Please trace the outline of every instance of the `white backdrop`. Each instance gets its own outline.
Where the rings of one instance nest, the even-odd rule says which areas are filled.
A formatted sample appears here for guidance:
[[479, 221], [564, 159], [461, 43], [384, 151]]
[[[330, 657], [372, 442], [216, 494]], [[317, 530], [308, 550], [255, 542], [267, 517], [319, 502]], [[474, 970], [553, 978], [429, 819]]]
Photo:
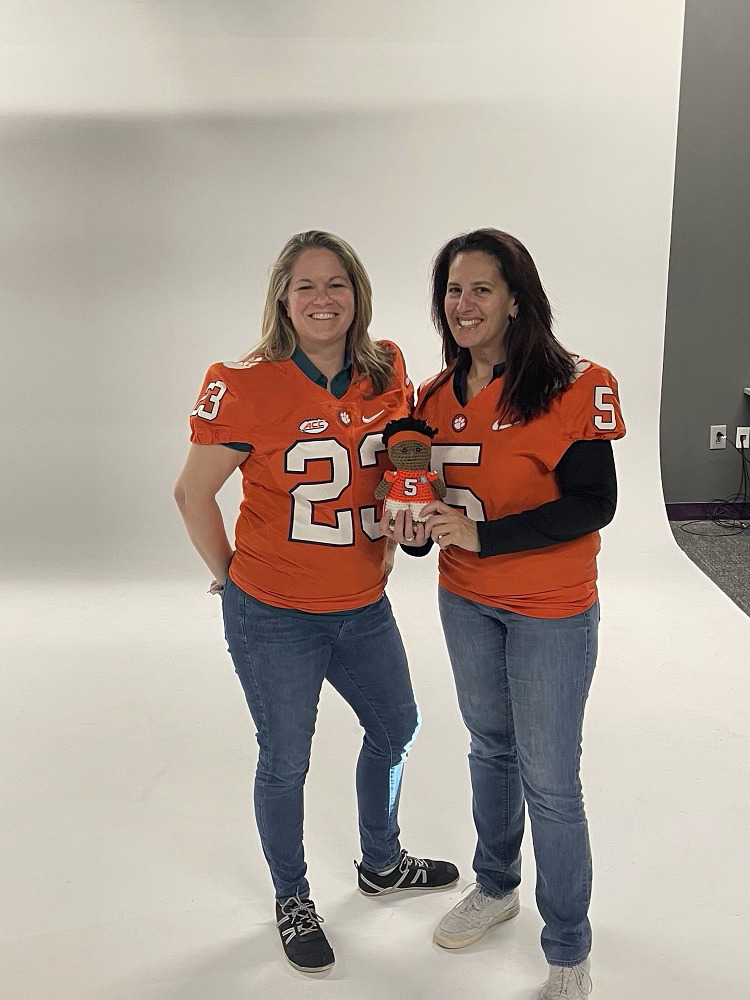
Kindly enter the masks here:
[[[611, 368], [619, 380], [628, 436], [616, 446], [622, 500], [602, 553], [603, 657], [587, 734], [587, 785], [598, 830], [599, 891], [595, 903], [606, 998], [631, 997], [639, 969], [650, 977], [638, 996], [682, 996], [715, 978], [740, 936], [736, 896], [740, 835], [719, 788], [747, 788], [741, 656], [750, 638], [747, 619], [677, 551], [667, 529], [659, 480], [658, 418], [683, 7], [681, 1], [470, 2], [459, 4], [76, 3], [55, 17], [56, 4], [7, 4], [5, 58], [0, 65], [0, 267], [4, 390], [1, 548], [7, 573], [6, 671], [0, 701], [8, 747], [2, 966], [9, 997], [48, 1000], [280, 996], [316, 988], [282, 966], [269, 917], [270, 887], [251, 828], [248, 775], [253, 757], [249, 722], [221, 645], [217, 605], [202, 594], [208, 578], [185, 538], [170, 493], [188, 442], [186, 418], [209, 362], [236, 358], [256, 341], [267, 268], [290, 233], [313, 227], [336, 231], [356, 246], [376, 288], [373, 334], [400, 342], [415, 382], [437, 369], [440, 347], [427, 319], [427, 268], [439, 244], [460, 231], [491, 224], [521, 237], [539, 265], [566, 346]], [[339, 876], [342, 837], [352, 855], [352, 788], [338, 784], [343, 746], [353, 761], [358, 729], [340, 705], [326, 696], [310, 782], [308, 840], [333, 918], [339, 961], [326, 989], [333, 997], [431, 997], [472, 981], [477, 997], [494, 997], [498, 974], [508, 976], [508, 996], [528, 998], [541, 973], [529, 870], [523, 918], [507, 933], [505, 965], [488, 946], [450, 962], [429, 952], [429, 921], [413, 906], [366, 911], [351, 901], [351, 876]], [[403, 823], [424, 836], [410, 850], [452, 852], [469, 876], [471, 844], [464, 746], [434, 607], [434, 565], [401, 558], [389, 590], [407, 642], [426, 723], [410, 764]], [[728, 921], [709, 943], [693, 928], [697, 895], [713, 887], [710, 922]], [[387, 987], [378, 942], [395, 950]], [[730, 967], [722, 996], [743, 995]], [[232, 512], [238, 496], [231, 484], [223, 503]], [[52, 957], [39, 966], [40, 939]]]
[[[155, 574], [195, 568], [173, 509], [170, 491], [185, 447], [185, 419], [210, 361], [236, 358], [256, 341], [266, 270], [289, 234], [313, 226], [338, 232], [358, 248], [376, 288], [373, 334], [398, 340], [416, 381], [438, 367], [438, 343], [426, 317], [428, 263], [440, 244], [459, 231], [491, 224], [520, 236], [534, 255], [557, 313], [559, 336], [570, 348], [613, 369], [620, 380], [631, 433], [618, 449], [623, 485], [623, 512], [610, 534], [627, 532], [629, 546], [664, 528], [658, 484], [657, 430], [679, 71], [681, 3], [475, 3], [428, 18], [435, 5], [418, 4], [382, 18], [375, 38], [369, 37], [375, 6], [363, 5], [360, 26], [350, 4], [306, 4], [325, 38], [282, 37], [298, 23], [270, 6], [260, 29], [276, 35], [262, 40], [226, 35], [242, 5], [219, 5], [212, 35], [191, 35], [201, 4], [101, 4], [109, 14], [141, 14], [117, 25], [120, 36], [106, 34], [102, 12], [55, 48], [49, 22], [38, 21], [45, 60], [77, 59], [77, 79], [88, 91], [51, 90], [49, 78], [19, 94], [18, 76], [5, 93], [7, 116], [0, 129], [3, 356], [25, 403], [6, 406], [3, 437], [5, 480], [1, 545], [18, 571]], [[104, 68], [130, 56], [133, 65], [105, 78], [121, 97], [105, 115]], [[28, 47], [12, 46], [5, 70], [25, 51], [28, 78]], [[241, 87], [230, 68], [247, 65]]]

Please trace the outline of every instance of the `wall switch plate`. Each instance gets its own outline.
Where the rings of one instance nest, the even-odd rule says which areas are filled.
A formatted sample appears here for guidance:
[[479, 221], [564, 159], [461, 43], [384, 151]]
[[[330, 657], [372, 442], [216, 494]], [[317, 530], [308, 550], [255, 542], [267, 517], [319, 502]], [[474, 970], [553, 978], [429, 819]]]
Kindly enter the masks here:
[[[736, 432], [736, 438], [735, 445], [738, 450], [743, 448], [750, 450], [750, 427], [737, 427]], [[744, 435], [744, 442], [741, 440]]]
[[711, 425], [710, 432], [710, 449], [726, 449], [726, 435], [727, 425]]

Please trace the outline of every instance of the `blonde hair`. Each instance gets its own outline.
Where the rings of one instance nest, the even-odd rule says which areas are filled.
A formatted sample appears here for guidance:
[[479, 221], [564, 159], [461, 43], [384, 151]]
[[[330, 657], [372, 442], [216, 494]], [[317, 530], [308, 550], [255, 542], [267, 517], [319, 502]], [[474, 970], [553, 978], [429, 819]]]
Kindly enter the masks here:
[[287, 296], [293, 268], [300, 255], [308, 249], [327, 249], [339, 258], [353, 286], [355, 303], [354, 319], [347, 333], [347, 349], [358, 377], [370, 376], [375, 396], [384, 392], [393, 378], [394, 371], [392, 351], [372, 341], [368, 332], [372, 316], [372, 289], [368, 275], [358, 256], [349, 244], [339, 237], [327, 232], [313, 230], [294, 235], [286, 243], [269, 272], [269, 284], [262, 319], [261, 339], [257, 346], [240, 360], [244, 363], [258, 359], [273, 361], [288, 360], [298, 345], [296, 333], [284, 306]]

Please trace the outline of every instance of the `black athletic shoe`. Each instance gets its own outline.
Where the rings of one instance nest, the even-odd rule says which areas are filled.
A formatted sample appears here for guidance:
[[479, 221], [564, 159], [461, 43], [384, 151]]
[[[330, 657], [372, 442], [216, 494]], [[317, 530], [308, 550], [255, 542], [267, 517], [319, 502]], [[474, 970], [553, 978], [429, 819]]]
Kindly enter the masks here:
[[312, 973], [322, 972], [332, 967], [335, 961], [333, 952], [321, 927], [322, 919], [316, 912], [312, 900], [291, 897], [281, 902], [276, 901], [276, 911], [277, 925], [286, 957], [295, 968], [303, 972]]
[[440, 890], [454, 884], [459, 878], [458, 868], [450, 862], [410, 857], [404, 849], [400, 861], [390, 873], [383, 875], [370, 871], [355, 862], [358, 873], [358, 887], [365, 895], [380, 895], [402, 890]]

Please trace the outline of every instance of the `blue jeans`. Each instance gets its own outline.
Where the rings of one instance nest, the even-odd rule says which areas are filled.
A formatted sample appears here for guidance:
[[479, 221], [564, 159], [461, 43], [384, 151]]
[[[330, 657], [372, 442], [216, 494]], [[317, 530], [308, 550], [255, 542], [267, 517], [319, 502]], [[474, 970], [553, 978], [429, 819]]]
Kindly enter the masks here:
[[596, 661], [599, 612], [597, 603], [581, 614], [561, 619], [532, 618], [464, 599], [440, 588], [439, 607], [463, 719], [470, 733], [470, 765], [474, 820], [478, 837], [474, 866], [478, 883], [489, 895], [501, 897], [519, 885], [525, 801], [530, 821], [537, 869], [536, 901], [543, 920], [542, 947], [549, 964], [572, 966], [587, 957], [592, 942], [588, 915], [592, 877], [591, 855], [579, 773], [584, 709]]
[[362, 863], [369, 870], [382, 871], [398, 863], [401, 853], [397, 815], [404, 760], [419, 727], [419, 712], [414, 699], [404, 647], [386, 596], [353, 615], [321, 614], [282, 611], [253, 599], [228, 579], [223, 596], [225, 636], [257, 730], [259, 753], [255, 781], [255, 814], [263, 850], [268, 863], [278, 900], [309, 894], [303, 846], [303, 794], [322, 683], [326, 678], [356, 712], [365, 734], [357, 765], [356, 778]]

